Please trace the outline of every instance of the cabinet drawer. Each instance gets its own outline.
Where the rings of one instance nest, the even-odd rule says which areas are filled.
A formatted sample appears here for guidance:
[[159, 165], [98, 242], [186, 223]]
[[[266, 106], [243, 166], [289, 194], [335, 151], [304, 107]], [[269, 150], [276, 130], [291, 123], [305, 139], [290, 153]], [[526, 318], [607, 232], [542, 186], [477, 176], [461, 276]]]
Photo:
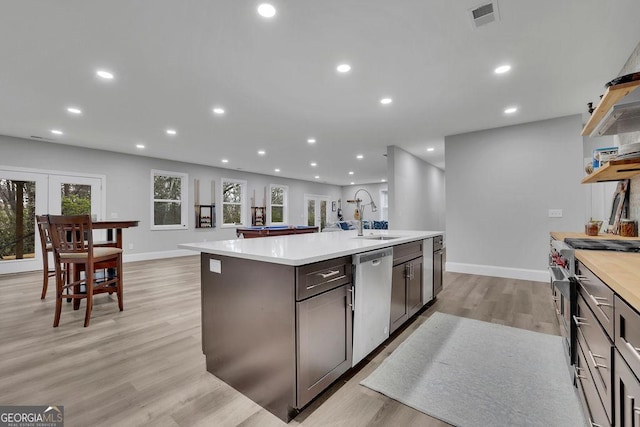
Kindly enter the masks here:
[[619, 351], [615, 351], [615, 361], [614, 382], [616, 389], [614, 406], [615, 408], [616, 426], [624, 427], [636, 426], [640, 426], [640, 383], [632, 371], [618, 352]]
[[319, 262], [296, 268], [296, 300], [299, 301], [307, 298], [316, 295], [344, 284], [351, 283], [352, 279], [352, 270], [351, 257], [349, 256]]
[[609, 417], [611, 417], [612, 387], [611, 389], [612, 357], [612, 346], [611, 342], [599, 324], [583, 298], [579, 295], [578, 300], [576, 317], [574, 320], [576, 324], [578, 342], [584, 354], [585, 360], [593, 379], [595, 385], [603, 402], [610, 402], [605, 405]]
[[579, 261], [578, 266], [578, 277], [580, 284], [578, 287], [578, 293], [582, 295], [612, 341], [614, 336], [613, 291], [602, 281]]
[[411, 242], [399, 245], [393, 247], [393, 264], [395, 265], [423, 256], [423, 241], [421, 240], [419, 241]]
[[616, 320], [615, 335], [615, 343], [616, 347], [632, 369], [635, 372], [640, 374], [640, 317], [637, 312], [616, 295], [614, 300]]
[[578, 344], [578, 348], [575, 368], [576, 372], [576, 384], [578, 388], [578, 394], [587, 417], [589, 421], [589, 425], [611, 426], [604, 406], [600, 399], [594, 383], [589, 371], [585, 357]]

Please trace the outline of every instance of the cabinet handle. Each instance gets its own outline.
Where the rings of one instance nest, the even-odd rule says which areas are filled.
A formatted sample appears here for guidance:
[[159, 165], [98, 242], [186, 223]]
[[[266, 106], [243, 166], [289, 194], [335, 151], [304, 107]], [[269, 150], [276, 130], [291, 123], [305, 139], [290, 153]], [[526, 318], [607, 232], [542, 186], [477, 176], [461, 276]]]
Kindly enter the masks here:
[[640, 349], [637, 348], [632, 345], [632, 344], [625, 340], [625, 344], [634, 356], [640, 360]]
[[591, 351], [588, 351], [588, 353], [595, 368], [603, 368], [608, 369], [608, 367], [606, 365], [598, 364], [595, 359], [595, 358], [606, 359], [605, 357], [598, 355], [593, 354]]
[[579, 275], [576, 275], [577, 278], [582, 281], [589, 282], [589, 278], [587, 276], [581, 275], [577, 274]]
[[602, 306], [613, 307], [613, 305], [608, 303], [600, 302], [600, 300], [608, 301], [608, 299], [604, 297], [596, 297], [590, 294], [589, 295], [590, 297], [593, 301], [595, 305], [599, 307]]
[[576, 325], [578, 327], [583, 325], [588, 326], [589, 324], [584, 321], [587, 319], [580, 317], [576, 317], [578, 316], [573, 315], [573, 318]]
[[633, 426], [635, 427], [640, 426], [640, 408], [634, 406], [633, 409], [633, 418], [632, 418], [634, 423]]
[[580, 375], [580, 370], [581, 372], [582, 368], [576, 366], [575, 369], [575, 374], [577, 378], [583, 379], [587, 379], [587, 377], [585, 376]]
[[351, 311], [355, 311], [354, 302], [354, 298], [355, 294], [354, 290], [354, 286], [353, 285], [347, 290], [350, 294], [350, 298], [349, 299], [348, 306], [351, 307]]
[[336, 270], [334, 271], [330, 271], [326, 273], [317, 273], [324, 279], [326, 279], [335, 275], [340, 274], [340, 270]]

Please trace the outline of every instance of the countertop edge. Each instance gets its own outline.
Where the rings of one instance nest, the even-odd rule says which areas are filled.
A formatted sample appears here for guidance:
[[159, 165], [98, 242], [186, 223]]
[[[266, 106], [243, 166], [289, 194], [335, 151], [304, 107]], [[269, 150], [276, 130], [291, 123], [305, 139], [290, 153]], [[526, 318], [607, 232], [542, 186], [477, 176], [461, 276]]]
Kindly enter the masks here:
[[[375, 240], [359, 239], [367, 242], [359, 242], [363, 246], [356, 247], [352, 247], [341, 250], [319, 253], [307, 257], [297, 258], [282, 256], [267, 255], [255, 253], [232, 251], [227, 249], [212, 247], [217, 243], [226, 241], [220, 241], [187, 243], [179, 244], [178, 247], [182, 249], [186, 249], [208, 254], [226, 256], [251, 260], [291, 266], [300, 266], [343, 256], [351, 255], [389, 247], [442, 235], [444, 235], [444, 231], [415, 231], [416, 234], [408, 236], [403, 236], [390, 240], [379, 241]], [[322, 234], [323, 233], [314, 233], [310, 234], [303, 234], [251, 239], [252, 241], [270, 239], [275, 243], [277, 239], [296, 238], [299, 236], [310, 236]], [[387, 232], [365, 234], [365, 237], [379, 235], [393, 235], [394, 230], [384, 230]], [[348, 232], [345, 232], [344, 239], [357, 239]], [[409, 231], [395, 231], [403, 234]], [[343, 232], [331, 232], [334, 233], [343, 233]], [[336, 243], [341, 242], [337, 239]]]

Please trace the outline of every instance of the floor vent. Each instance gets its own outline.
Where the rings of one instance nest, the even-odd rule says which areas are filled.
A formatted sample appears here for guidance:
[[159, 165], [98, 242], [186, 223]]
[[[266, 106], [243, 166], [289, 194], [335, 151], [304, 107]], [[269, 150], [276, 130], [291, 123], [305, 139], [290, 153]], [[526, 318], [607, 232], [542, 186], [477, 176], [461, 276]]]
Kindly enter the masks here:
[[493, 1], [482, 5], [468, 11], [474, 28], [477, 28], [495, 21], [499, 20], [498, 7], [497, 1]]

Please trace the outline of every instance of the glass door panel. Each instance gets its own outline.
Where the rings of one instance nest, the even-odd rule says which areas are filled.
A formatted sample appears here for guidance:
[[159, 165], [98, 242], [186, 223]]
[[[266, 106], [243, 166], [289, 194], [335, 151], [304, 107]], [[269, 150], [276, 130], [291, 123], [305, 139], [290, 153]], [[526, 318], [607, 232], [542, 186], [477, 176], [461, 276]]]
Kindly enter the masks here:
[[42, 267], [40, 242], [37, 228], [35, 222], [35, 215], [46, 213], [47, 187], [46, 175], [20, 172], [9, 170], [0, 170], [0, 274], [37, 270]]
[[320, 231], [326, 226], [328, 215], [329, 201], [329, 197], [325, 196], [305, 195], [304, 197], [305, 203], [304, 218], [306, 226], [318, 226]]

